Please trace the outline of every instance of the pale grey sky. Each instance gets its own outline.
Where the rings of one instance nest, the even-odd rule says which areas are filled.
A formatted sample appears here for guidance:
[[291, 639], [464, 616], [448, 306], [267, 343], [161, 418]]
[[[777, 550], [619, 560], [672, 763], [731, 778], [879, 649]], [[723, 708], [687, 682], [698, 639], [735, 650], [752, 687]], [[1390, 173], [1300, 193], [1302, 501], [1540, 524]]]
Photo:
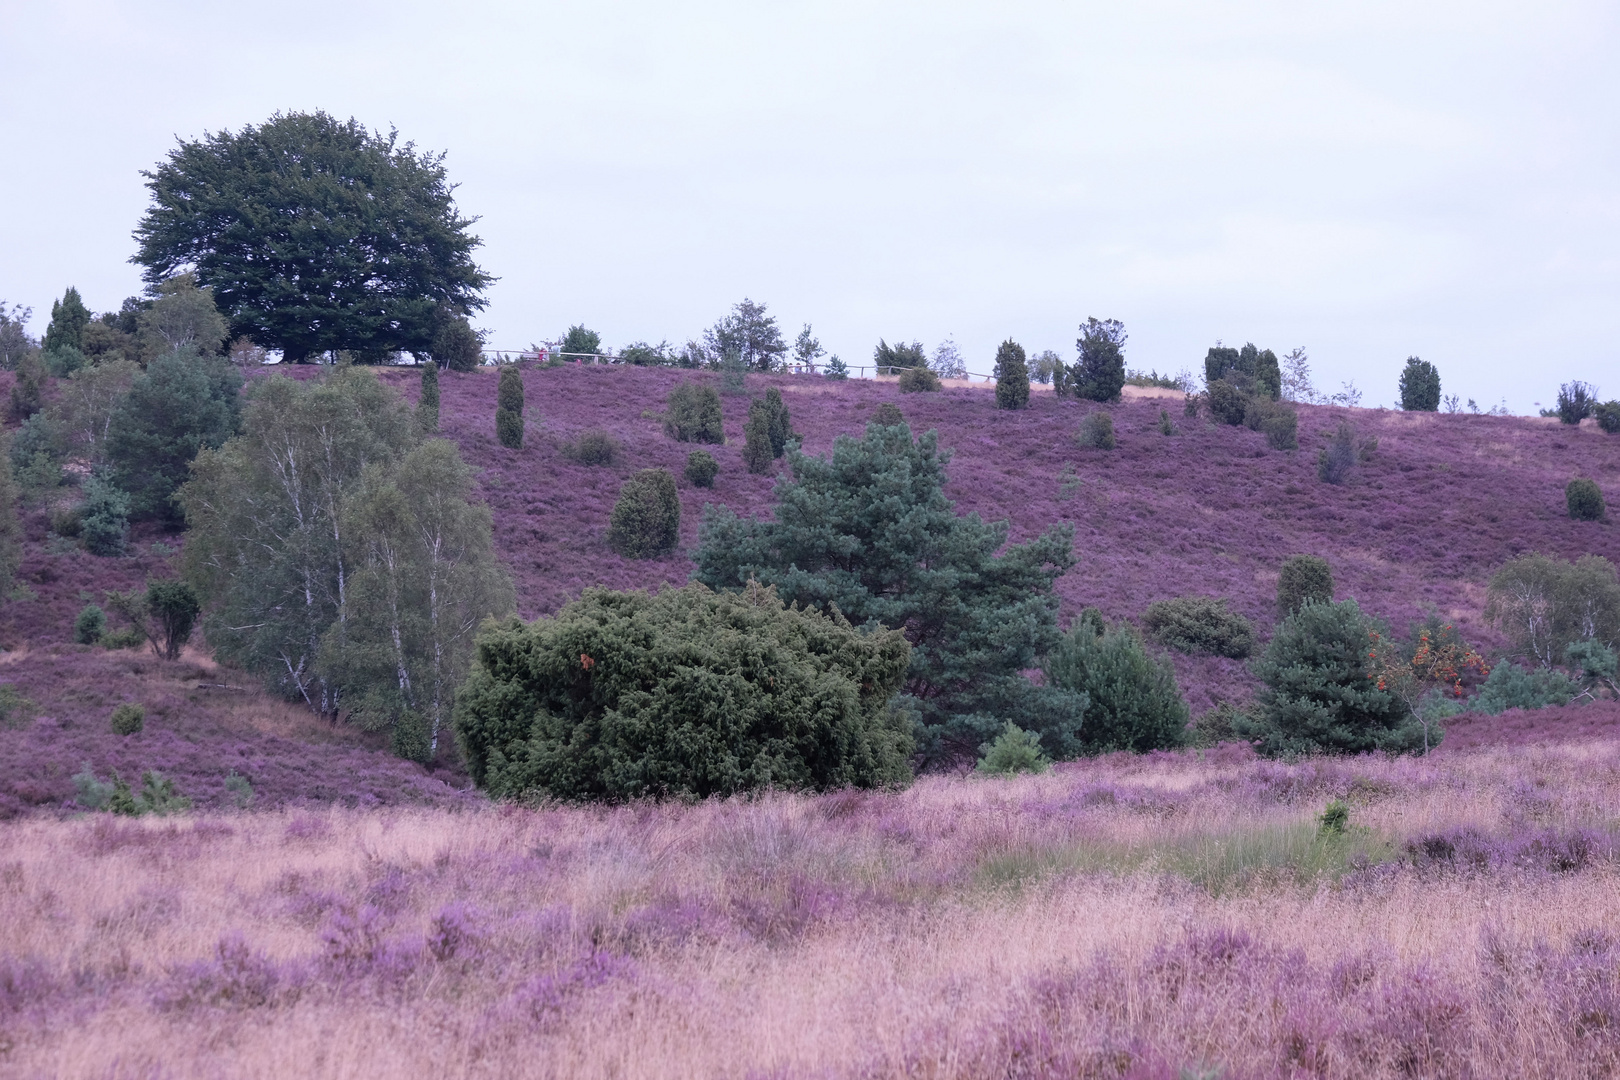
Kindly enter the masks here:
[[358, 3], [0, 2], [0, 206], [0, 299], [34, 306], [36, 335], [68, 283], [101, 311], [140, 289], [130, 233], [147, 202], [140, 176], [182, 139], [263, 120], [276, 110], [326, 110], [446, 151], [463, 212], [479, 215], [480, 263], [499, 278], [482, 319], [495, 346], [520, 347], [583, 321], [612, 344], [695, 336], [743, 295], [768, 303], [790, 339], [807, 320], [830, 351], [866, 363], [877, 339], [957, 340], [972, 370], [986, 371], [1003, 337], [1072, 356], [1076, 324], [1089, 315], [1125, 320], [1132, 368], [1195, 369], [1212, 342], [1309, 349], [1320, 387], [1355, 379], [1371, 404], [1391, 402], [1403, 358], [1414, 353], [1439, 365], [1445, 391], [1526, 411], [1578, 376], [1620, 397], [1620, 5], [1594, 2], [1468, 2], [806, 3]]

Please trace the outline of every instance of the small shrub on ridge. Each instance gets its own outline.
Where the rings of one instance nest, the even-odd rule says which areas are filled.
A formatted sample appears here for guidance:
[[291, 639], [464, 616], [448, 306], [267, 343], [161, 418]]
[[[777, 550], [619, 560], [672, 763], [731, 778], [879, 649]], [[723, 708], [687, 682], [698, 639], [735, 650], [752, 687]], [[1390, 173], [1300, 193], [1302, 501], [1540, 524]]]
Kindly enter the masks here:
[[1438, 370], [1435, 365], [1412, 355], [1407, 360], [1398, 383], [1401, 408], [1406, 411], [1418, 411], [1437, 412], [1441, 403], [1441, 382]]
[[1594, 408], [1594, 414], [1601, 430], [1608, 434], [1620, 434], [1620, 400], [1612, 400]]
[[1272, 449], [1287, 451], [1297, 449], [1298, 413], [1290, 404], [1263, 396], [1256, 396], [1249, 399], [1245, 407], [1244, 424], [1252, 430], [1263, 433]]
[[1143, 625], [1148, 634], [1164, 645], [1190, 654], [1204, 653], [1236, 659], [1248, 658], [1256, 646], [1254, 626], [1247, 618], [1229, 610], [1226, 600], [1199, 596], [1188, 596], [1154, 602], [1148, 607], [1143, 617]]
[[1577, 380], [1562, 385], [1557, 396], [1556, 413], [1562, 424], [1577, 425], [1585, 418], [1592, 415], [1598, 406], [1597, 391], [1591, 384]]
[[711, 488], [719, 470], [718, 461], [705, 450], [694, 450], [688, 455], [684, 471], [685, 478], [696, 487]]
[[144, 726], [145, 714], [144, 705], [126, 702], [119, 705], [112, 712], [109, 723], [112, 731], [121, 736], [129, 736], [141, 732]]
[[1605, 502], [1601, 491], [1594, 480], [1587, 478], [1574, 478], [1566, 485], [1566, 503], [1569, 517], [1576, 520], [1589, 521], [1600, 521], [1604, 519], [1606, 512]]
[[996, 401], [998, 409], [1017, 410], [1028, 407], [1030, 393], [1030, 380], [1025, 351], [1022, 346], [1009, 338], [999, 346], [994, 363], [994, 375], [996, 379]]
[[943, 389], [943, 385], [937, 374], [927, 367], [916, 367], [902, 370], [898, 383], [899, 392], [906, 393], [937, 392]]
[[1106, 412], [1099, 411], [1088, 416], [1081, 423], [1074, 437], [1077, 444], [1084, 448], [1104, 450], [1114, 450], [1117, 444], [1112, 416]]
[[608, 536], [610, 545], [620, 554], [633, 558], [654, 558], [671, 552], [678, 542], [681, 514], [680, 503], [673, 476], [666, 469], [652, 468], [641, 470], [625, 482], [612, 512]]
[[1318, 451], [1317, 471], [1319, 480], [1334, 485], [1343, 484], [1359, 460], [1352, 427], [1347, 421], [1341, 421], [1327, 446]]
[[1208, 383], [1204, 401], [1212, 418], [1220, 423], [1232, 426], [1242, 425], [1248, 406], [1248, 399], [1238, 387], [1223, 378]]

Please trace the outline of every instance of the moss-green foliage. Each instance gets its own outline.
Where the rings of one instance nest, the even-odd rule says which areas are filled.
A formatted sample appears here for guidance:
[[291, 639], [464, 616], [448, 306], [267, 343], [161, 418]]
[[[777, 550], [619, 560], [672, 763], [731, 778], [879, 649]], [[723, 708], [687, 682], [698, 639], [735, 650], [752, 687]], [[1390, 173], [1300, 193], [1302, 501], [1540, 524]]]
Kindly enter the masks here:
[[94, 555], [109, 556], [122, 554], [128, 532], [131, 500], [128, 495], [111, 482], [100, 477], [92, 477], [84, 483], [85, 500], [80, 511], [80, 534], [87, 551]]
[[1080, 328], [1080, 335], [1076, 342], [1078, 357], [1064, 381], [1065, 388], [1079, 398], [1101, 402], [1117, 401], [1120, 397], [1126, 378], [1123, 348], [1128, 336], [1122, 323], [1115, 319], [1101, 320], [1090, 318]]
[[849, 376], [847, 364], [838, 356], [834, 354], [829, 359], [823, 371], [823, 376], [828, 379], [839, 380], [846, 380]]
[[983, 756], [977, 764], [977, 771], [986, 775], [1011, 775], [1021, 773], [1042, 773], [1050, 767], [1050, 760], [1042, 750], [1038, 733], [1027, 732], [1008, 722], [1003, 732], [983, 749]]
[[722, 406], [719, 395], [713, 387], [703, 383], [689, 382], [677, 386], [668, 394], [664, 425], [666, 434], [678, 441], [720, 445], [724, 442]]
[[1160, 433], [1165, 436], [1174, 436], [1176, 432], [1167, 410], [1160, 409], [1159, 427]]
[[711, 488], [719, 470], [718, 462], [711, 454], [703, 450], [693, 450], [687, 457], [684, 473], [686, 479], [696, 487]]
[[[1261, 396], [1276, 400], [1281, 396], [1281, 372], [1279, 360], [1271, 350], [1259, 350], [1251, 342], [1239, 349], [1217, 346], [1208, 349], [1205, 362], [1205, 383], [1212, 388], [1217, 381], [1228, 383], [1243, 396]], [[1226, 421], [1234, 424], [1240, 421]]]
[[1283, 622], [1253, 670], [1265, 685], [1258, 698], [1253, 715], [1233, 721], [1239, 736], [1257, 742], [1260, 751], [1268, 755], [1413, 751], [1423, 745], [1423, 730], [1398, 696], [1378, 687], [1368, 668], [1368, 654], [1377, 625], [1362, 612], [1354, 600], [1335, 603], [1307, 602]]
[[1330, 603], [1332, 599], [1335, 585], [1330, 565], [1321, 557], [1301, 554], [1287, 558], [1280, 568], [1277, 589], [1277, 605], [1279, 617], [1286, 618], [1307, 602]]
[[102, 808], [111, 813], [132, 817], [150, 814], [164, 816], [190, 809], [193, 801], [179, 794], [171, 780], [152, 770], [143, 773], [141, 790], [136, 792], [114, 771], [110, 790], [98, 783], [86, 765], [89, 783], [81, 785], [81, 791], [93, 799], [104, 792]]
[[1143, 627], [1150, 636], [1165, 645], [1183, 652], [1195, 654], [1204, 653], [1236, 659], [1248, 658], [1256, 644], [1255, 630], [1250, 620], [1230, 610], [1226, 600], [1200, 596], [1187, 596], [1151, 603], [1143, 616]]
[[[937, 374], [927, 367], [913, 367], [902, 370], [898, 383], [898, 390], [903, 393], [936, 392], [942, 390], [942, 383]], [[1000, 400], [998, 388], [998, 404]]]
[[107, 451], [111, 482], [129, 495], [129, 515], [133, 520], [156, 519], [175, 526], [184, 518], [172, 495], [189, 476], [190, 465], [200, 449], [217, 449], [239, 429], [241, 376], [226, 358], [202, 355], [185, 348], [157, 357], [136, 379], [112, 413], [108, 426]]
[[587, 328], [581, 324], [569, 327], [559, 347], [559, 352], [564, 354], [599, 355], [603, 352], [600, 333]]
[[1441, 383], [1438, 369], [1431, 363], [1414, 356], [1408, 358], [1399, 379], [1399, 395], [1402, 410], [1437, 412], [1441, 403]]
[[601, 430], [584, 431], [576, 440], [564, 447], [564, 455], [577, 463], [592, 466], [610, 466], [620, 459], [622, 449], [619, 442], [606, 432]]
[[467, 317], [441, 313], [439, 324], [431, 343], [429, 350], [434, 362], [447, 370], [458, 372], [472, 372], [482, 364], [482, 337], [472, 327]]
[[524, 391], [520, 372], [515, 366], [507, 365], [501, 368], [497, 396], [497, 407], [495, 415], [497, 438], [501, 445], [510, 449], [520, 449], [523, 443], [524, 425]]
[[1016, 410], [1027, 408], [1030, 396], [1030, 379], [1025, 350], [1015, 341], [1008, 339], [999, 346], [995, 358], [994, 375], [996, 379], [996, 402], [999, 409]]
[[1566, 486], [1566, 499], [1568, 514], [1572, 519], [1587, 521], [1602, 521], [1606, 514], [1606, 507], [1602, 493], [1596, 482], [1588, 478], [1574, 478]]
[[1588, 639], [1610, 646], [1620, 641], [1620, 579], [1613, 564], [1600, 556], [1586, 555], [1573, 562], [1533, 553], [1513, 558], [1494, 573], [1488, 586], [1485, 616], [1506, 632], [1516, 653], [1545, 668], [1563, 660], [1570, 645]]
[[770, 418], [764, 403], [757, 400], [751, 403], [745, 429], [744, 463], [750, 473], [763, 474], [769, 472], [773, 459], [770, 436]]
[[1108, 412], [1099, 411], [1085, 417], [1079, 426], [1074, 436], [1076, 444], [1083, 448], [1105, 450], [1114, 450], [1117, 445], [1114, 424], [1111, 416]]
[[1528, 669], [1507, 660], [1496, 665], [1469, 704], [1472, 710], [1493, 715], [1509, 709], [1535, 709], [1568, 704], [1581, 689], [1580, 682], [1555, 669], [1545, 668]]
[[1206, 402], [1211, 418], [1220, 423], [1233, 426], [1242, 424], [1248, 408], [1248, 398], [1242, 391], [1226, 380], [1218, 380], [1207, 384]]
[[112, 712], [109, 722], [111, 730], [116, 734], [122, 736], [128, 736], [141, 732], [144, 726], [145, 714], [145, 707], [138, 703], [125, 702], [117, 706]]
[[1273, 449], [1288, 451], [1298, 449], [1297, 433], [1298, 419], [1297, 411], [1289, 404], [1261, 395], [1248, 397], [1244, 410], [1243, 423], [1252, 430], [1262, 432]]
[[707, 797], [761, 788], [812, 789], [897, 786], [907, 783], [912, 742], [907, 718], [888, 707], [907, 667], [909, 650], [902, 635], [894, 631], [859, 632], [840, 617], [784, 606], [772, 591], [754, 585], [741, 592], [716, 593], [698, 584], [653, 595], [592, 589], [550, 619], [488, 627], [478, 641], [478, 664], [461, 693], [456, 712], [456, 730], [474, 780], [496, 797], [539, 793], [562, 799], [625, 799], [643, 796]]
[[902, 340], [891, 346], [881, 338], [874, 350], [874, 363], [878, 369], [878, 374], [888, 374], [894, 369], [926, 367], [927, 363], [926, 353], [921, 343], [917, 341], [907, 344]]
[[77, 615], [74, 624], [74, 639], [76, 643], [86, 645], [98, 644], [106, 630], [106, 619], [104, 610], [99, 605], [89, 604]]
[[1573, 425], [1578, 425], [1583, 419], [1594, 414], [1599, 404], [1596, 395], [1597, 389], [1590, 384], [1579, 380], [1561, 385], [1557, 398], [1555, 411], [1562, 423]]
[[1246, 717], [1246, 712], [1230, 702], [1223, 702], [1194, 718], [1189, 730], [1189, 745], [1199, 748], [1212, 748], [1224, 742], [1236, 742], [1241, 741], [1235, 730], [1235, 724], [1239, 717]]
[[871, 423], [881, 426], [893, 427], [904, 426], [906, 422], [903, 415], [897, 406], [889, 402], [882, 402], [875, 411]]
[[1594, 414], [1601, 430], [1609, 434], [1620, 434], [1620, 400], [1612, 400], [1594, 408]]
[[416, 412], [418, 426], [424, 435], [436, 434], [439, 426], [440, 400], [440, 392], [437, 361], [429, 360], [423, 367], [421, 378], [420, 392]]
[[16, 367], [16, 378], [10, 392], [8, 414], [11, 420], [24, 421], [40, 411], [44, 405], [43, 389], [47, 373], [39, 353], [35, 351], [24, 354]]
[[793, 432], [789, 410], [778, 387], [769, 387], [766, 392], [764, 402], [767, 418], [767, 431], [773, 458], [781, 458], [786, 451], [789, 442], [799, 437]]
[[91, 313], [84, 303], [76, 287], [69, 286], [61, 300], [53, 301], [50, 321], [43, 337], [42, 348], [48, 352], [63, 347], [82, 349], [84, 331], [91, 320]]
[[1167, 660], [1149, 656], [1134, 632], [1122, 626], [1097, 632], [1097, 619], [1080, 617], [1046, 658], [1043, 667], [1048, 685], [1087, 695], [1089, 701], [1080, 737], [1087, 751], [1097, 753], [1121, 750], [1144, 751], [1181, 745], [1185, 742], [1189, 711], [1176, 683], [1173, 667]]
[[656, 468], [639, 470], [622, 487], [611, 516], [608, 537], [610, 545], [617, 552], [630, 558], [654, 558], [673, 551], [679, 539], [681, 508], [674, 478], [667, 470]]
[[1007, 523], [985, 523], [975, 515], [959, 516], [944, 492], [946, 453], [941, 453], [933, 431], [914, 441], [905, 423], [885, 423], [882, 409], [861, 438], [839, 437], [829, 459], [789, 452], [792, 477], [779, 481], [774, 519], [747, 521], [723, 506], [705, 510], [696, 578], [714, 588], [740, 589], [752, 578], [777, 588], [785, 601], [824, 610], [835, 607], [859, 626], [874, 623], [901, 630], [916, 644], [906, 681], [906, 705], [920, 714], [925, 755], [975, 757], [981, 744], [997, 736], [1008, 719], [1038, 733], [1053, 757], [1072, 757], [1080, 748], [1075, 736], [1084, 708], [1084, 697], [1033, 685], [1024, 674], [1057, 639], [1055, 579], [1073, 565], [1072, 528], [1063, 525], [1023, 544], [1007, 545]]

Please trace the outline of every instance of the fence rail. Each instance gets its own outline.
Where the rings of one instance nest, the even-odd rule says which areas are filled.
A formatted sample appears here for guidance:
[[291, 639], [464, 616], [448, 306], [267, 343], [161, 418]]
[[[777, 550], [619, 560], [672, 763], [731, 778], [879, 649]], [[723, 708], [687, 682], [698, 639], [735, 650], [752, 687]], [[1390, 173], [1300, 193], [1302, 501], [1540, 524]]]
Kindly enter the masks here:
[[[610, 353], [576, 353], [543, 348], [537, 349], [482, 349], [485, 363], [495, 364], [512, 362], [557, 360], [585, 364], [619, 364], [625, 362], [622, 358]], [[845, 365], [851, 377], [864, 379], [900, 375], [906, 368], [897, 366], [875, 365]], [[825, 365], [789, 363], [773, 373], [784, 374], [796, 374], [825, 375]], [[994, 376], [970, 372], [941, 377], [994, 382]]]

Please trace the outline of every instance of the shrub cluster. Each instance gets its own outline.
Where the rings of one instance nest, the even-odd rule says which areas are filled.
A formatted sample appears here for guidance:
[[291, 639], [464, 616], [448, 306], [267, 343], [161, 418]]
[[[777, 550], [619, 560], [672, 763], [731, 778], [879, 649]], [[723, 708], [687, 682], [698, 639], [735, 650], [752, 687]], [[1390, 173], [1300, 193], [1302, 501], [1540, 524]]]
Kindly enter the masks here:
[[704, 383], [688, 382], [676, 386], [668, 395], [664, 420], [665, 433], [680, 442], [693, 442], [718, 445], [724, 443], [722, 406], [719, 395], [713, 387]]
[[1577, 380], [1562, 385], [1558, 393], [1555, 412], [1562, 423], [1577, 426], [1583, 419], [1593, 415], [1599, 406], [1596, 388], [1588, 383]]
[[910, 367], [902, 370], [898, 383], [898, 390], [903, 393], [936, 392], [943, 390], [943, 385], [938, 375], [928, 367]]
[[1573, 563], [1533, 552], [1513, 559], [1498, 569], [1489, 582], [1485, 615], [1508, 635], [1516, 653], [1543, 667], [1550, 667], [1563, 658], [1570, 646], [1586, 640], [1610, 645], [1620, 640], [1620, 579], [1613, 564], [1598, 555], [1585, 555]]
[[1016, 410], [1027, 408], [1030, 396], [1030, 376], [1025, 351], [1022, 346], [1009, 338], [999, 346], [994, 363], [994, 375], [996, 379], [996, 402], [999, 409]]
[[1112, 450], [1116, 448], [1115, 429], [1111, 415], [1105, 411], [1099, 411], [1086, 416], [1079, 426], [1074, 437], [1078, 446], [1089, 449]]
[[617, 440], [605, 431], [599, 430], [593, 430], [582, 433], [576, 440], [564, 447], [564, 455], [576, 463], [592, 466], [610, 466], [620, 459], [622, 448]]
[[888, 707], [909, 663], [909, 647], [897, 631], [860, 632], [840, 617], [784, 605], [772, 591], [755, 585], [737, 593], [717, 593], [697, 584], [652, 595], [592, 589], [551, 618], [524, 625], [515, 621], [485, 630], [478, 642], [478, 663], [457, 704], [456, 731], [474, 779], [497, 798], [539, 793], [556, 798], [620, 800], [645, 796], [707, 797], [763, 788], [808, 789], [897, 786], [909, 782], [912, 742], [908, 718]]
[[1441, 402], [1441, 383], [1438, 369], [1431, 363], [1414, 356], [1408, 358], [1399, 379], [1399, 392], [1401, 408], [1406, 411], [1438, 412]]
[[1042, 773], [1050, 767], [1050, 760], [1041, 749], [1038, 733], [1024, 731], [1009, 721], [1000, 735], [982, 748], [983, 754], [976, 767], [978, 772], [985, 775], [1007, 776], [1022, 773]]
[[1594, 414], [1601, 430], [1608, 434], [1620, 434], [1620, 400], [1612, 400], [1594, 408]]
[[686, 479], [696, 487], [711, 488], [719, 470], [718, 462], [709, 452], [702, 450], [693, 450], [687, 457], [684, 473]]
[[608, 537], [610, 545], [617, 552], [630, 558], [655, 558], [673, 551], [679, 540], [681, 507], [673, 475], [661, 468], [642, 469], [624, 483], [611, 514]]
[[1101, 629], [1100, 615], [1079, 617], [1044, 661], [1042, 669], [1049, 685], [1085, 695], [1089, 699], [1080, 736], [1087, 751], [1097, 753], [1124, 750], [1143, 751], [1173, 747], [1185, 743], [1189, 713], [1168, 660], [1150, 657], [1135, 634], [1126, 627]]
[[144, 726], [145, 714], [145, 707], [138, 703], [125, 702], [117, 706], [112, 712], [109, 722], [110, 728], [115, 734], [126, 737], [141, 732]]
[[1280, 619], [1296, 613], [1305, 603], [1331, 603], [1334, 590], [1334, 581], [1330, 565], [1321, 557], [1301, 554], [1290, 557], [1281, 565], [1277, 588], [1277, 606]]
[[1244, 406], [1243, 424], [1250, 429], [1264, 434], [1270, 447], [1277, 450], [1290, 451], [1298, 448], [1298, 415], [1296, 409], [1290, 404], [1263, 396], [1253, 396], [1248, 398]]
[[770, 435], [770, 415], [763, 401], [755, 400], [750, 405], [748, 418], [745, 424], [745, 442], [743, 456], [746, 469], [753, 474], [764, 474], [768, 472], [774, 459]]
[[1569, 517], [1576, 520], [1589, 521], [1602, 521], [1606, 515], [1606, 507], [1602, 492], [1594, 480], [1587, 478], [1574, 478], [1566, 485], [1566, 501]]
[[1199, 596], [1188, 596], [1155, 602], [1149, 605], [1143, 617], [1144, 630], [1160, 643], [1183, 652], [1195, 654], [1204, 653], [1236, 659], [1248, 658], [1257, 644], [1254, 626], [1248, 619], [1230, 610], [1226, 600]]

